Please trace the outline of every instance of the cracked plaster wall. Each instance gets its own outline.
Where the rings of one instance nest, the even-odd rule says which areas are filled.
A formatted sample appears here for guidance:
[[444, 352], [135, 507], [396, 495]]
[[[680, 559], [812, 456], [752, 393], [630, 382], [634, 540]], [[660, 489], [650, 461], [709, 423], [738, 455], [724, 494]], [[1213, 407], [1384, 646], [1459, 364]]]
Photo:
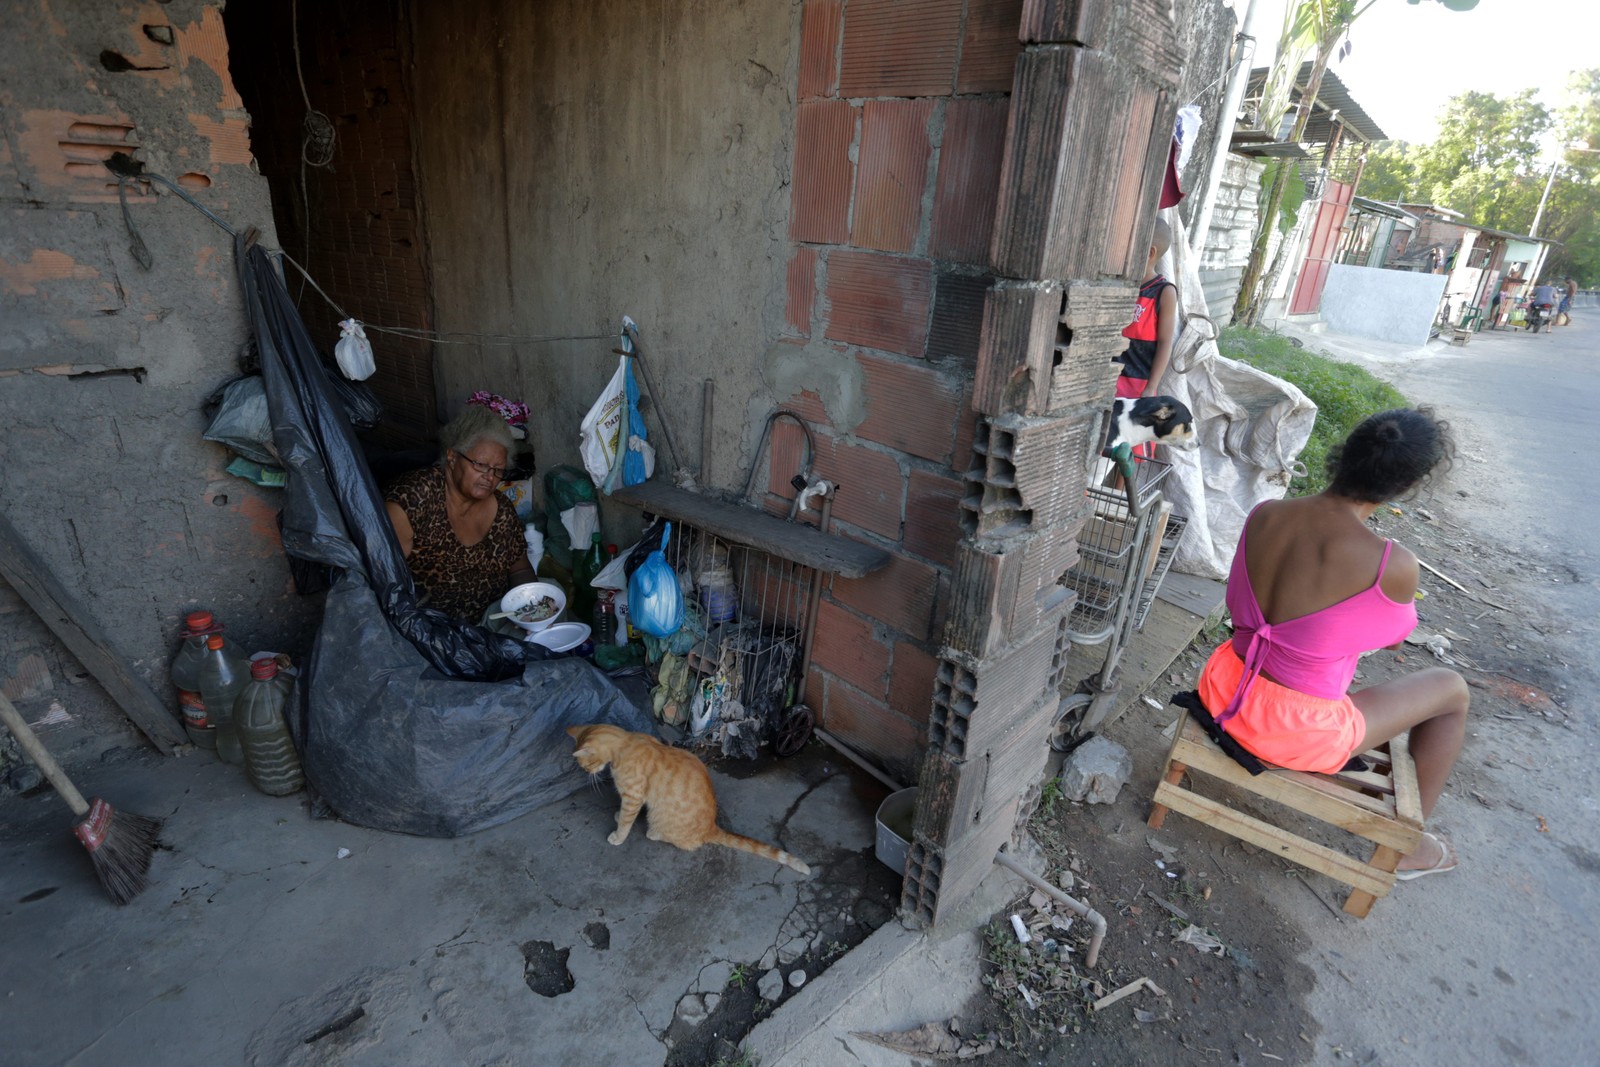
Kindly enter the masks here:
[[[104, 631], [112, 647], [166, 696], [165, 671], [184, 610], [212, 607], [249, 647], [298, 651], [309, 642], [310, 605], [292, 597], [275, 527], [277, 497], [222, 472], [232, 455], [202, 438], [201, 402], [233, 374], [247, 332], [236, 290], [229, 237], [174, 196], [142, 186], [130, 190], [129, 211], [155, 260], [149, 271], [136, 264], [104, 158], [123, 150], [183, 186], [236, 227], [258, 226], [268, 244], [275, 241], [266, 185], [250, 161], [247, 117], [231, 84], [220, 5], [193, 0], [107, 5], [81, 0], [0, 3], [8, 33], [0, 49], [0, 420], [0, 508]], [[125, 728], [97, 687], [84, 684], [68, 694], [58, 683], [83, 673], [26, 606], [7, 590], [0, 594], [0, 684], [21, 701], [63, 699], [68, 713], [105, 734]], [[42, 683], [36, 668], [16, 687], [30, 656], [46, 666]]]
[[534, 407], [532, 430], [542, 468], [577, 461], [577, 424], [616, 367], [614, 336], [624, 312], [633, 314], [685, 464], [699, 468], [702, 385], [716, 379], [713, 481], [737, 488], [753, 438], [745, 422], [747, 405], [764, 415], [777, 401], [758, 371], [762, 355], [783, 328], [784, 274], [790, 249], [786, 234], [799, 3], [749, 4], [716, 0], [667, 5], [645, 17], [631, 0], [562, 0], [530, 6], [505, 0], [470, 0], [453, 6], [412, 3], [414, 83], [417, 151], [438, 329], [533, 335], [606, 334], [598, 340], [515, 346], [449, 345], [436, 348], [444, 419], [458, 411], [466, 396], [480, 387], [522, 397]]

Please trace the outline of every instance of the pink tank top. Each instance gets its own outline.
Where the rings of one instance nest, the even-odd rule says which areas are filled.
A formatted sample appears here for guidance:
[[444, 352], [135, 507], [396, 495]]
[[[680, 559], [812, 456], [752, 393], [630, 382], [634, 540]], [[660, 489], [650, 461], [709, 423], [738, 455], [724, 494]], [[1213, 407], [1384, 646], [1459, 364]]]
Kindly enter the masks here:
[[1233, 649], [1245, 666], [1238, 688], [1227, 706], [1215, 719], [1225, 722], [1238, 712], [1256, 677], [1264, 671], [1282, 685], [1316, 698], [1338, 699], [1347, 693], [1362, 653], [1398, 643], [1417, 626], [1415, 603], [1395, 603], [1379, 587], [1394, 543], [1387, 540], [1377, 577], [1369, 588], [1319, 611], [1275, 624], [1267, 622], [1255, 596], [1246, 565], [1245, 536], [1242, 531], [1225, 597], [1234, 623]]

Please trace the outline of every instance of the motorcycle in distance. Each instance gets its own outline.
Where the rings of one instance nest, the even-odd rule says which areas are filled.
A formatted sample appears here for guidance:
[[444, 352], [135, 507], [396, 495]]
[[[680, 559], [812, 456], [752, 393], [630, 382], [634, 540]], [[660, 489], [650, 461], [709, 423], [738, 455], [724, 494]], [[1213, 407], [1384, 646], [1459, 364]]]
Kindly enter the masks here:
[[1526, 329], [1537, 334], [1548, 323], [1553, 310], [1553, 305], [1534, 303], [1530, 302], [1527, 306], [1524, 325]]

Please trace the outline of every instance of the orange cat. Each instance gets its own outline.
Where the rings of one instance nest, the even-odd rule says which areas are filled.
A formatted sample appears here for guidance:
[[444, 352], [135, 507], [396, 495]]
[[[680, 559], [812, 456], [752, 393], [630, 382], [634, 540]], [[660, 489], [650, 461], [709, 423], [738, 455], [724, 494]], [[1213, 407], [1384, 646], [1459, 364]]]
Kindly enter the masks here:
[[577, 743], [575, 758], [584, 771], [595, 775], [609, 764], [622, 800], [615, 831], [608, 835], [608, 842], [619, 846], [625, 841], [642, 806], [649, 806], [646, 838], [666, 842], [689, 852], [709, 842], [744, 851], [789, 866], [803, 875], [810, 875], [808, 864], [780, 849], [721, 829], [716, 823], [717, 805], [710, 777], [702, 762], [689, 752], [669, 747], [650, 735], [626, 731], [612, 725], [596, 724], [566, 729]]

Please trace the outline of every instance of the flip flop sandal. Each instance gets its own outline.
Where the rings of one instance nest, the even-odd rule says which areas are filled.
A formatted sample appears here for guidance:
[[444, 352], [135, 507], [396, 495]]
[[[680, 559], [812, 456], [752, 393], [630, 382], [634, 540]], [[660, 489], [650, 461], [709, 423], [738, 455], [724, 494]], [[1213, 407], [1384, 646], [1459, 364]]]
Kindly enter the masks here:
[[1423, 836], [1433, 841], [1440, 846], [1441, 856], [1436, 863], [1428, 867], [1396, 871], [1395, 876], [1397, 881], [1410, 881], [1429, 875], [1447, 873], [1457, 868], [1459, 860], [1446, 840], [1431, 833], [1424, 832]]

